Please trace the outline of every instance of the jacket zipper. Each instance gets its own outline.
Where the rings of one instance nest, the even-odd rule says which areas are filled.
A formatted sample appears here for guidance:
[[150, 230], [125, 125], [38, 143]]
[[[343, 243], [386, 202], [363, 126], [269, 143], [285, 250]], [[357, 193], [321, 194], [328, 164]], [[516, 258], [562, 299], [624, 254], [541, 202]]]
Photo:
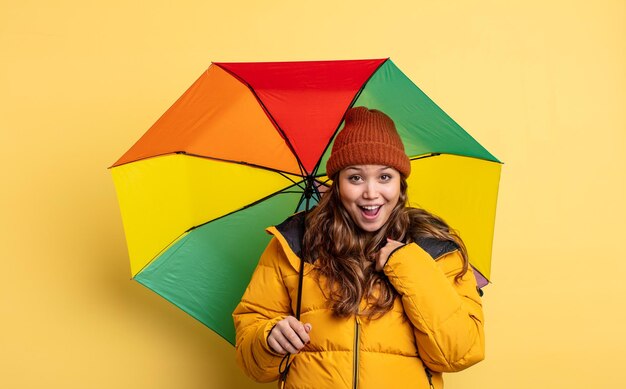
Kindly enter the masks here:
[[355, 334], [354, 349], [353, 353], [354, 357], [353, 362], [353, 388], [356, 389], [358, 388], [358, 375], [359, 353], [359, 326], [358, 315], [355, 319]]

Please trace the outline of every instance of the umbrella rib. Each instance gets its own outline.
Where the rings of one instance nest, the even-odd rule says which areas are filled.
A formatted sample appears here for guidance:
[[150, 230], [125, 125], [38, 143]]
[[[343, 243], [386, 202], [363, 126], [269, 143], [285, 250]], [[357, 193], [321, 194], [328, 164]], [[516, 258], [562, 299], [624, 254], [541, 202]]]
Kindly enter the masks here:
[[191, 227], [186, 230], [181, 234], [174, 239], [161, 250], [140, 269], [133, 278], [140, 274], [143, 270], [155, 261], [163, 253], [167, 250], [174, 244], [182, 238], [187, 234], [193, 230], [215, 221], [219, 220], [237, 212], [244, 210], [260, 203], [272, 197], [280, 194], [285, 193], [297, 194], [302, 192], [294, 191], [288, 191], [288, 189], [298, 185], [297, 184], [270, 194], [249, 204], [201, 224]]
[[158, 258], [173, 245], [187, 234], [188, 234], [189, 230], [187, 230], [178, 236], [165, 246], [147, 262], [142, 267], [132, 278], [133, 279], [138, 280], [135, 278], [139, 275]]
[[275, 171], [286, 179], [290, 181], [294, 184], [300, 186], [299, 183], [303, 181], [297, 182], [282, 172], [280, 171]]
[[296, 174], [298, 173], [289, 172], [265, 166], [255, 164], [243, 161], [239, 161], [231, 160], [208, 156], [201, 155], [197, 154], [189, 153], [185, 151], [174, 151], [166, 153], [158, 154], [143, 158], [123, 163], [123, 164], [110, 166], [109, 169], [120, 166], [152, 158], [162, 157], [172, 155], [182, 155], [204, 159], [237, 164], [243, 165], [273, 172], [283, 175], [287, 179], [294, 183], [296, 183], [295, 181], [287, 176], [287, 174]]
[[185, 231], [185, 233], [189, 232], [195, 229], [215, 221], [226, 217], [237, 212], [241, 211], [256, 205], [270, 198], [280, 194], [287, 193], [302, 193], [297, 191], [288, 191], [289, 188], [293, 188], [295, 186], [300, 186], [296, 184], [284, 189], [275, 192], [268, 195], [249, 204], [237, 209], [216, 218], [210, 220], [201, 224], [192, 227]]
[[[283, 192], [286, 193], [302, 193], [303, 195], [301, 196], [299, 201], [294, 211], [294, 213], [298, 212], [302, 204], [305, 200], [306, 199], [307, 203], [306, 210], [309, 210], [308, 200], [305, 195], [304, 192]], [[318, 203], [321, 199], [321, 193], [320, 193], [317, 185], [313, 185], [313, 191], [311, 195], [311, 197], [315, 199]], [[321, 182], [318, 180], [314, 180], [319, 182]], [[306, 190], [303, 187], [303, 191]]]
[[385, 61], [381, 62], [377, 68], [372, 72], [368, 78], [362, 85], [357, 92], [348, 106], [341, 118], [335, 130], [332, 135], [329, 139], [327, 144], [323, 150], [323, 151], [313, 170], [312, 175], [315, 176], [319, 168], [323, 157], [326, 153], [332, 141], [338, 132], [341, 124], [344, 120], [345, 115], [349, 109], [353, 106], [367, 84], [376, 73], [389, 59], [388, 57]]
[[410, 158], [411, 161], [417, 160], [434, 157], [436, 156], [440, 156], [442, 154], [440, 153], [429, 153], [431, 154], [423, 155], [416, 157]]
[[271, 122], [284, 140], [290, 150], [296, 159], [300, 168], [302, 177], [306, 175], [306, 170], [300, 158], [296, 152], [294, 148], [286, 134], [278, 124], [256, 92], [250, 84], [245, 80], [229, 70], [223, 67], [218, 63], [213, 63], [247, 86], [253, 95], [257, 100], [259, 104]]
[[321, 184], [325, 185], [331, 180], [328, 176], [324, 181], [318, 180]]
[[305, 196], [301, 196], [298, 202], [294, 211], [294, 213], [296, 213], [302, 204]]
[[504, 163], [500, 161], [496, 161], [488, 159], [478, 157], [474, 156], [470, 156], [456, 153], [452, 153], [432, 152], [431, 153], [422, 155], [415, 157], [410, 158], [411, 161], [433, 157], [444, 155], [454, 156], [458, 157], [475, 159], [481, 161], [494, 163], [498, 164], [503, 165]]

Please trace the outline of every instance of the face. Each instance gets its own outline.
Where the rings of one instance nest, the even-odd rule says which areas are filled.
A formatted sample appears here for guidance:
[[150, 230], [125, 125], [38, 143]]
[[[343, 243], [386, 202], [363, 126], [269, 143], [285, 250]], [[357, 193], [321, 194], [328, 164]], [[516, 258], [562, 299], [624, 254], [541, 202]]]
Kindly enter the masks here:
[[343, 206], [350, 215], [353, 221], [363, 230], [369, 232], [374, 232], [378, 230], [386, 223], [399, 200], [401, 183], [401, 174], [393, 168], [380, 165], [357, 165], [348, 167], [340, 171], [338, 179], [340, 197]]

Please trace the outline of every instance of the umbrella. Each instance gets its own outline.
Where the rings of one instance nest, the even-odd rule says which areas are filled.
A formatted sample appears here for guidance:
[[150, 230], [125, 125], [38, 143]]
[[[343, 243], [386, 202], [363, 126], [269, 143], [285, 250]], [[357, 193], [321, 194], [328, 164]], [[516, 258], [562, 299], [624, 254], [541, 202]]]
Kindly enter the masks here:
[[292, 214], [314, 203], [327, 186], [325, 168], [334, 137], [342, 129], [344, 113], [352, 106], [364, 106], [381, 110], [393, 118], [411, 159], [412, 173], [409, 179], [409, 198], [412, 203], [441, 216], [458, 231], [466, 243], [472, 265], [482, 286], [489, 278], [496, 202], [501, 163], [457, 124], [402, 73], [390, 59], [247, 63], [213, 63], [197, 80], [111, 168], [124, 224], [133, 278], [193, 316], [233, 344], [235, 337], [231, 314], [241, 297], [259, 258], [270, 238], [263, 230], [268, 226], [277, 224]]

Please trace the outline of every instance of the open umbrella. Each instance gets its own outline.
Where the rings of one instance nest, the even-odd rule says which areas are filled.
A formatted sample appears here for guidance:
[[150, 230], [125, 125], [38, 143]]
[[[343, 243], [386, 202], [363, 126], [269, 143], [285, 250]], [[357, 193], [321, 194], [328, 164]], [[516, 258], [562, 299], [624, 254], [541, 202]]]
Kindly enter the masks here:
[[412, 162], [412, 173], [409, 179], [409, 198], [411, 202], [442, 217], [459, 232], [466, 243], [472, 265], [482, 286], [489, 277], [496, 202], [501, 164], [422, 92], [388, 59], [367, 60], [247, 63], [213, 63], [174, 104], [111, 168], [118, 196], [128, 247], [133, 278], [181, 308], [234, 344], [235, 337], [231, 314], [240, 299], [259, 258], [270, 238], [263, 228], [279, 223], [293, 213], [316, 201], [326, 186], [325, 167], [334, 137], [342, 127], [344, 114], [352, 106], [364, 106], [381, 110], [393, 118]]

